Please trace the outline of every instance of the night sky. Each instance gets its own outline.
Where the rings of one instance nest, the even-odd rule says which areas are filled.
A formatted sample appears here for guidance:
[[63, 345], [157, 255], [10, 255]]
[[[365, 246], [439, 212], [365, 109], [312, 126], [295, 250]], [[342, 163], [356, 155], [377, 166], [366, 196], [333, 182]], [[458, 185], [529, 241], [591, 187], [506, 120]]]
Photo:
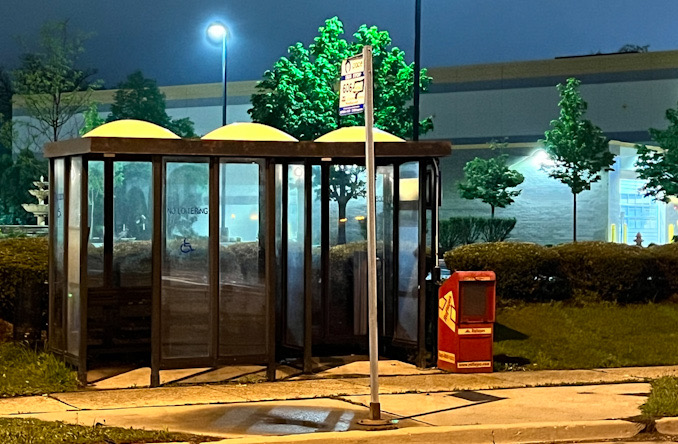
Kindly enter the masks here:
[[[414, 0], [219, 0], [2, 0], [0, 11], [0, 66], [9, 69], [16, 68], [22, 48], [16, 37], [25, 37], [30, 50], [44, 21], [69, 19], [72, 28], [94, 33], [81, 60], [81, 67], [95, 68], [108, 87], [113, 87], [138, 68], [161, 85], [220, 82], [220, 47], [209, 43], [205, 35], [206, 26], [213, 20], [221, 20], [229, 26], [231, 35], [228, 46], [229, 58], [229, 80], [257, 80], [294, 42], [310, 43], [325, 19], [336, 15], [344, 22], [347, 38], [361, 24], [375, 25], [390, 32], [395, 45], [405, 50], [410, 61], [413, 54]], [[422, 0], [422, 65], [430, 67], [540, 59], [616, 51], [625, 44], [650, 45], [650, 51], [678, 49], [678, 0]]]

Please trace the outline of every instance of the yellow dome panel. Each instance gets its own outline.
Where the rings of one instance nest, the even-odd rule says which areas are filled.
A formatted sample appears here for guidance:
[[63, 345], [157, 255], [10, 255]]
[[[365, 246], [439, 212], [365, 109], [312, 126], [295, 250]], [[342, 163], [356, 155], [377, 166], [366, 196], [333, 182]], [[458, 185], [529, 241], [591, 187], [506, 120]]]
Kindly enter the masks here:
[[81, 137], [85, 138], [98, 137], [142, 138], [175, 139], [181, 138], [171, 131], [158, 125], [145, 121], [130, 119], [123, 119], [104, 124], [90, 131]]
[[[365, 126], [352, 126], [350, 127], [343, 127], [328, 133], [314, 140], [317, 142], [365, 142]], [[405, 142], [405, 140], [380, 129], [374, 127], [373, 132], [373, 138], [375, 142]]]
[[243, 141], [274, 141], [285, 142], [289, 141], [294, 142], [298, 141], [296, 138], [280, 130], [270, 126], [258, 123], [246, 122], [237, 122], [226, 125], [214, 130], [202, 137], [203, 140], [220, 140]]

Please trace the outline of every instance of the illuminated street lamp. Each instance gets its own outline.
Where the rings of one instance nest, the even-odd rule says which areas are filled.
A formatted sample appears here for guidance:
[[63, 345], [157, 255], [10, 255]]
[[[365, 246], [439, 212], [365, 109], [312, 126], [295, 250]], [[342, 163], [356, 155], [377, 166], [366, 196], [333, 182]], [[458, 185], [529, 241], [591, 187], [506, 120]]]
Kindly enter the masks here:
[[207, 31], [208, 38], [215, 43], [222, 42], [222, 70], [223, 92], [222, 125], [226, 125], [227, 121], [227, 39], [229, 34], [228, 29], [222, 22], [213, 22], [208, 26]]

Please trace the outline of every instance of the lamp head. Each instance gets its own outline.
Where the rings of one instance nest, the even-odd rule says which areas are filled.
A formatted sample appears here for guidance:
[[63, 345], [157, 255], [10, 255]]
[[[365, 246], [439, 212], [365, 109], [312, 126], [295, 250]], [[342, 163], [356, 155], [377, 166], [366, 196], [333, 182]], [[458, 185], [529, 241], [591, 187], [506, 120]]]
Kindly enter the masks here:
[[219, 43], [228, 38], [228, 29], [223, 23], [219, 22], [213, 22], [208, 26], [207, 30], [207, 34], [210, 40], [216, 43], [219, 42]]

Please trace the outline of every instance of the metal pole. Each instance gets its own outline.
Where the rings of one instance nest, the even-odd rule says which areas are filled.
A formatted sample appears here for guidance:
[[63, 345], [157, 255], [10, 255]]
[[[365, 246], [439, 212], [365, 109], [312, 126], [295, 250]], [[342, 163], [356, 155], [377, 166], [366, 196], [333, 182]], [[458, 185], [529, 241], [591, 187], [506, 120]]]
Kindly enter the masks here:
[[371, 420], [380, 420], [380, 411], [378, 373], [378, 324], [377, 301], [376, 229], [375, 186], [374, 144], [373, 135], [373, 83], [372, 46], [364, 46], [363, 55], [365, 70], [365, 121], [366, 141], [365, 145], [367, 178], [367, 246], [368, 268], [369, 338], [370, 370], [370, 391], [371, 395], [370, 408]]
[[222, 125], [227, 125], [227, 41], [227, 31], [224, 31], [222, 42], [222, 68], [223, 90], [223, 96], [222, 121]]
[[413, 126], [412, 141], [419, 141], [419, 123], [420, 101], [420, 51], [421, 29], [421, 0], [416, 0], [415, 5], [415, 31], [414, 54], [414, 77], [413, 86], [414, 90], [413, 105], [413, 117], [412, 128]]

